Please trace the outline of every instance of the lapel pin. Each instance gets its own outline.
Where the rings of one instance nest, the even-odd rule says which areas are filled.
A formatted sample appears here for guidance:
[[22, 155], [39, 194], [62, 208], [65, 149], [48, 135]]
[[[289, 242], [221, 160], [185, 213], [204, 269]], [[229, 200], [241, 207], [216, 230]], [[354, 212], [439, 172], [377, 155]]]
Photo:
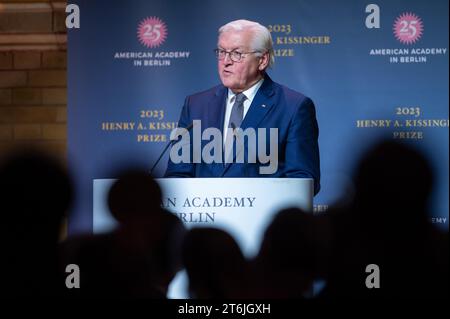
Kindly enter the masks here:
[[262, 104], [261, 107], [265, 108], [267, 106], [264, 104]]

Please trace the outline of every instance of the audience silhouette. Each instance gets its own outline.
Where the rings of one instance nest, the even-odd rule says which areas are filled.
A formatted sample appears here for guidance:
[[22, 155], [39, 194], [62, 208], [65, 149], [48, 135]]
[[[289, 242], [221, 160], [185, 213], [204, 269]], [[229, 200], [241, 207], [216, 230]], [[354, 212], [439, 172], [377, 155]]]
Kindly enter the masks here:
[[[167, 298], [168, 287], [178, 271], [185, 268], [189, 279], [189, 291], [192, 298], [207, 299], [265, 299], [296, 298], [300, 299], [369, 298], [448, 298], [448, 232], [440, 230], [430, 223], [429, 206], [434, 184], [433, 172], [429, 162], [422, 153], [410, 145], [390, 140], [383, 140], [369, 148], [354, 169], [352, 199], [336, 203], [325, 214], [315, 215], [294, 207], [278, 211], [265, 231], [258, 254], [252, 259], [246, 258], [234, 238], [224, 230], [210, 227], [195, 227], [188, 230], [176, 215], [162, 208], [162, 193], [157, 183], [145, 169], [131, 168], [119, 173], [108, 194], [108, 207], [118, 226], [108, 233], [72, 236], [59, 243], [62, 224], [73, 198], [72, 184], [66, 169], [57, 160], [38, 152], [30, 150], [12, 154], [0, 161], [0, 194], [3, 214], [1, 238], [3, 291], [9, 297], [39, 297], [60, 296], [70, 298]], [[66, 289], [65, 284], [65, 266], [74, 263], [80, 267], [80, 289]], [[314, 292], [314, 282], [324, 281], [324, 288]], [[367, 265], [375, 265], [378, 279], [371, 282], [374, 268], [368, 270]]]
[[118, 222], [118, 227], [109, 233], [77, 237], [69, 239], [62, 245], [61, 262], [62, 267], [66, 264], [77, 264], [82, 271], [83, 289], [73, 290], [73, 295], [81, 297], [130, 298], [166, 298], [168, 286], [177, 272], [181, 267], [179, 252], [180, 247], [184, 230], [184, 226], [177, 217], [161, 208], [161, 191], [157, 183], [145, 170], [131, 169], [121, 173], [109, 191], [108, 204], [112, 215]]
[[191, 229], [187, 234], [184, 241], [182, 251], [183, 262], [189, 279], [189, 290], [191, 297], [202, 299], [239, 299], [248, 297], [247, 267], [247, 262], [240, 248], [232, 236], [223, 230], [205, 227]]
[[72, 184], [66, 170], [58, 160], [46, 154], [33, 149], [27, 149], [21, 151], [17, 151], [3, 159], [0, 165], [0, 191], [2, 216], [0, 240], [2, 259], [0, 266], [2, 277], [2, 290], [7, 297], [47, 297], [59, 295], [65, 282], [59, 280], [57, 268], [57, 247], [62, 224], [72, 200]]
[[[436, 297], [448, 295], [448, 235], [432, 226], [428, 218], [428, 203], [433, 184], [433, 174], [429, 163], [423, 155], [411, 146], [395, 141], [385, 140], [379, 142], [366, 152], [360, 161], [354, 173], [355, 195], [351, 205], [336, 207], [327, 214], [332, 232], [329, 248], [331, 252], [327, 284], [320, 296], [329, 298], [342, 297], [365, 298], [401, 298]], [[370, 273], [366, 272], [366, 266], [374, 263], [379, 269], [380, 289], [368, 288], [365, 282]]]
[[308, 296], [312, 293], [313, 283], [315, 276], [317, 258], [316, 253], [317, 249], [316, 244], [316, 239], [317, 233], [316, 222], [313, 215], [303, 212], [301, 209], [295, 208], [280, 211], [275, 217], [268, 227], [264, 235], [259, 253], [252, 263], [254, 278], [252, 285], [255, 298], [304, 298]]

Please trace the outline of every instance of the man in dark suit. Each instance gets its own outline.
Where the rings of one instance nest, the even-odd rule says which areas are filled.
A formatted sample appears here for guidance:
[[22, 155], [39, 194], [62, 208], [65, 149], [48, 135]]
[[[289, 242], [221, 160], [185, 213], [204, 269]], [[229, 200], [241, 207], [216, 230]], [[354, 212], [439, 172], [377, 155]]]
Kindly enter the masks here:
[[[205, 91], [187, 97], [177, 127], [189, 129], [191, 138], [193, 137], [192, 124], [200, 120], [202, 128], [214, 128], [221, 132], [223, 137], [224, 156], [219, 156], [222, 160], [217, 161], [193, 160], [192, 151], [190, 161], [177, 163], [170, 158], [165, 176], [170, 177], [273, 177], [314, 178], [314, 191], [316, 195], [320, 188], [320, 168], [318, 142], [318, 127], [315, 114], [315, 108], [312, 100], [305, 96], [273, 81], [266, 73], [266, 69], [272, 65], [274, 61], [271, 35], [267, 28], [255, 22], [244, 20], [237, 20], [222, 26], [219, 30], [218, 46], [215, 51], [218, 59], [218, 71], [222, 84]], [[236, 161], [239, 149], [235, 142], [230, 144], [230, 136], [238, 137], [237, 131], [242, 133], [249, 129], [255, 129], [257, 139], [242, 138], [245, 161]], [[263, 147], [264, 155], [267, 148], [275, 154], [275, 169], [261, 170], [267, 162], [263, 160], [265, 156], [260, 156], [254, 161], [249, 160], [249, 151], [258, 149], [258, 156], [260, 147]], [[277, 131], [275, 138], [268, 132], [272, 129]], [[232, 149], [230, 162], [226, 159], [230, 153], [227, 149]], [[263, 133], [267, 139], [259, 139]], [[206, 143], [202, 140], [202, 149]]]

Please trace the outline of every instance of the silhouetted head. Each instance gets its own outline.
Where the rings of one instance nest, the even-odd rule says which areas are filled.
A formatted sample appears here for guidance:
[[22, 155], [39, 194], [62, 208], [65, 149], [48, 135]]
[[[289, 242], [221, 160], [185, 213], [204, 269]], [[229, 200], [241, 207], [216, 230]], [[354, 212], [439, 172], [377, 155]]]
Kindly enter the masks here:
[[11, 225], [16, 223], [22, 229], [27, 232], [35, 230], [44, 234], [51, 231], [52, 234], [59, 231], [59, 227], [71, 203], [73, 193], [72, 184], [66, 170], [60, 162], [54, 158], [46, 154], [33, 150], [24, 150], [7, 156], [0, 165], [0, 195], [3, 214], [2, 219]]
[[[3, 275], [2, 290], [10, 297], [26, 296], [31, 297], [46, 297], [58, 294], [58, 289], [64, 282], [58, 281], [57, 262], [57, 246], [63, 219], [69, 207], [72, 197], [72, 187], [69, 176], [60, 162], [46, 154], [31, 150], [23, 150], [10, 155], [0, 163], [0, 210], [2, 214], [0, 224], [0, 249], [2, 256], [0, 270]], [[27, 275], [31, 268], [34, 275]]]
[[191, 293], [198, 298], [235, 298], [239, 297], [239, 290], [245, 290], [245, 285], [243, 281], [243, 276], [246, 270], [246, 261], [238, 245], [232, 236], [223, 230], [212, 228], [193, 228], [186, 234], [182, 250], [183, 262], [189, 278], [189, 285]]
[[[332, 254], [327, 285], [322, 293], [323, 297], [384, 298], [418, 298], [436, 296], [436, 292], [444, 286], [440, 283], [448, 277], [448, 263], [443, 256], [448, 256], [447, 250], [442, 248], [448, 245], [427, 221], [427, 201], [433, 187], [433, 176], [431, 166], [423, 154], [410, 145], [393, 140], [384, 140], [375, 144], [363, 155], [355, 171], [355, 196], [353, 204], [347, 209], [336, 209], [331, 217], [333, 234], [332, 245]], [[379, 267], [381, 289], [367, 289], [366, 283], [369, 276], [365, 268], [372, 263]]]
[[275, 217], [266, 230], [262, 243], [260, 253], [260, 257], [264, 258], [274, 268], [286, 269], [290, 268], [301, 269], [310, 273], [314, 270], [315, 254], [314, 246], [315, 244], [315, 227], [313, 214], [304, 213], [301, 209], [295, 208], [281, 210]]
[[315, 275], [317, 260], [316, 251], [317, 247], [316, 238], [316, 225], [313, 215], [304, 212], [300, 209], [296, 208], [281, 210], [275, 217], [266, 230], [263, 239], [260, 250], [256, 259], [256, 265], [258, 269], [267, 279], [268, 297], [301, 297], [303, 293], [307, 292], [310, 288]]
[[384, 212], [388, 213], [391, 221], [395, 219], [401, 220], [404, 216], [411, 220], [420, 212], [425, 213], [428, 199], [432, 189], [433, 181], [433, 176], [431, 167], [426, 158], [417, 150], [411, 146], [390, 140], [386, 140], [378, 143], [371, 148], [362, 158], [356, 170], [355, 179], [356, 194], [355, 198], [358, 206], [365, 210], [367, 213], [372, 212], [379, 217]]
[[184, 225], [178, 217], [172, 213], [163, 209], [159, 223], [160, 224], [153, 226], [151, 231], [155, 232], [159, 235], [157, 237], [151, 236], [154, 241], [149, 255], [153, 262], [155, 275], [156, 273], [159, 279], [158, 282], [162, 290], [166, 292], [170, 283], [175, 276], [177, 272], [183, 268], [181, 256], [182, 244], [186, 233], [186, 229]]
[[108, 202], [109, 208], [113, 216], [121, 223], [129, 221], [148, 217], [160, 213], [162, 196], [160, 187], [153, 178], [147, 171], [138, 169], [132, 169], [122, 173], [114, 183], [109, 192], [108, 197]]

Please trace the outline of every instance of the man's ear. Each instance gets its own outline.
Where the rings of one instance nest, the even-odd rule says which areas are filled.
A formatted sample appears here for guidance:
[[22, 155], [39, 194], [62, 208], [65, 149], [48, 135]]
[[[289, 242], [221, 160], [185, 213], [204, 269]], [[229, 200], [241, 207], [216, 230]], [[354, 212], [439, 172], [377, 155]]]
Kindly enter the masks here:
[[267, 52], [258, 58], [260, 59], [258, 69], [261, 71], [263, 71], [268, 67], [269, 63], [269, 53]]

